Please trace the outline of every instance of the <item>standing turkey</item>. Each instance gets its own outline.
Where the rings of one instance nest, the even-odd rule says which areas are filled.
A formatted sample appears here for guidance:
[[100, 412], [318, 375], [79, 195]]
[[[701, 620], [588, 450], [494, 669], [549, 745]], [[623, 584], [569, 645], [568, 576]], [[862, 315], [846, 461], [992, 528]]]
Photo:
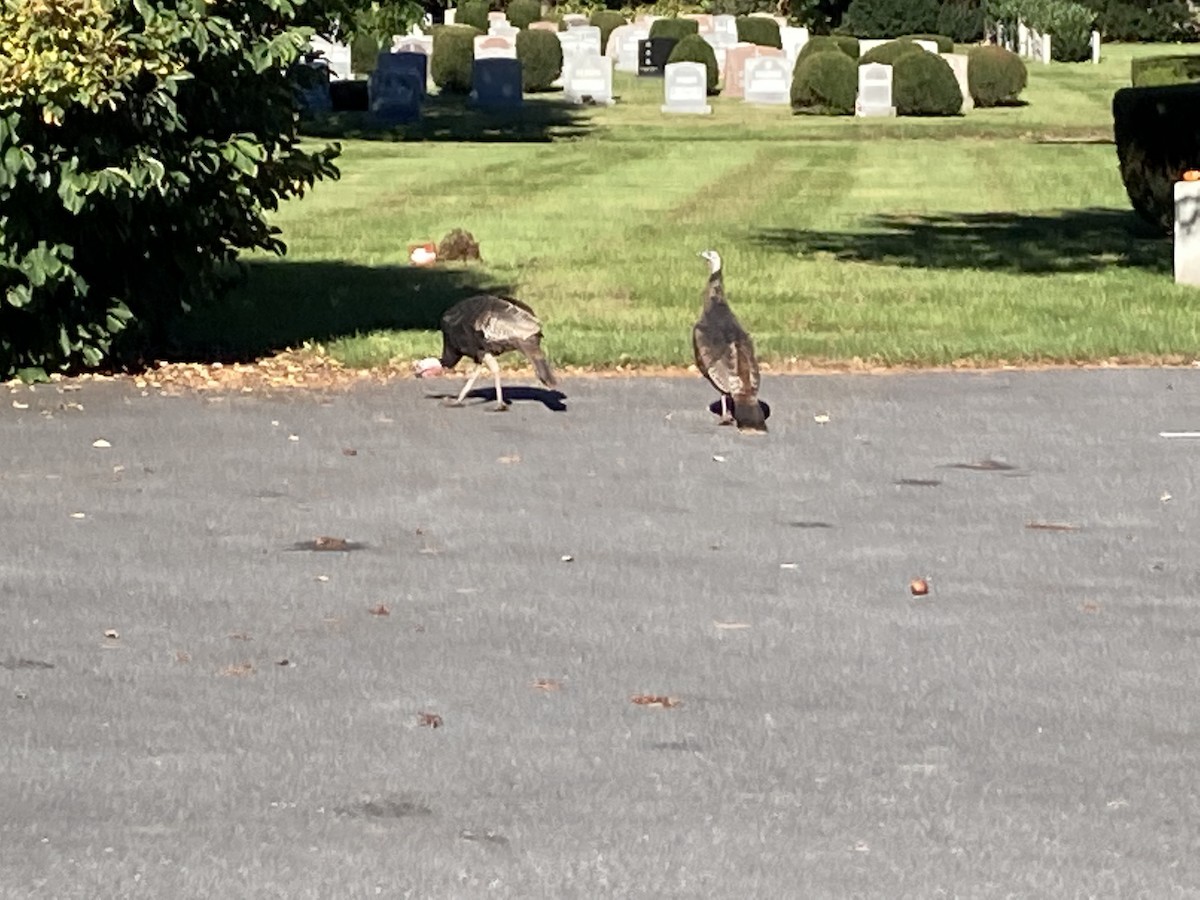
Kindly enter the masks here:
[[757, 397], [760, 375], [752, 341], [733, 313], [725, 297], [721, 257], [716, 250], [706, 250], [698, 254], [709, 263], [710, 275], [703, 296], [703, 311], [693, 330], [693, 343], [696, 363], [701, 373], [721, 394], [720, 405], [721, 425], [735, 422], [740, 432], [765, 433], [767, 410]]
[[452, 368], [464, 357], [472, 360], [475, 364], [463, 389], [450, 404], [460, 406], [485, 366], [495, 378], [497, 410], [507, 409], [502, 392], [499, 367], [495, 357], [509, 351], [518, 350], [531, 362], [540, 381], [549, 388], [557, 384], [553, 371], [541, 349], [542, 327], [540, 320], [529, 306], [514, 298], [484, 294], [468, 298], [454, 305], [443, 314], [440, 325], [443, 338], [443, 351], [440, 358], [426, 358], [416, 364], [418, 377], [433, 376]]

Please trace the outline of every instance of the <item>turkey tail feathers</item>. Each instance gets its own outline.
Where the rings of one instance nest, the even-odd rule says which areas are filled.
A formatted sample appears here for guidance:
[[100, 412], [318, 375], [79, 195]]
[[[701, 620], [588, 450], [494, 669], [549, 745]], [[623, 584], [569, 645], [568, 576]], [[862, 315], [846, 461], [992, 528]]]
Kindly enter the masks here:
[[534, 367], [537, 376], [540, 382], [547, 387], [554, 388], [557, 383], [554, 373], [540, 346], [535, 345], [527, 349], [526, 353]]

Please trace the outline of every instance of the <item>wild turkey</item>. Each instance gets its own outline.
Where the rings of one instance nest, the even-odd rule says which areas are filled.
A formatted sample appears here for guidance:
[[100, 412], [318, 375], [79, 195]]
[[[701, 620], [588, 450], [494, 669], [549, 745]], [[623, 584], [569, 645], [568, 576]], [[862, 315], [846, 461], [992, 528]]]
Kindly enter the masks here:
[[693, 341], [696, 363], [701, 373], [720, 393], [721, 425], [735, 422], [740, 432], [766, 433], [765, 411], [757, 396], [761, 379], [752, 341], [731, 310], [725, 298], [721, 257], [716, 250], [707, 250], [698, 254], [709, 262], [710, 274], [703, 296], [703, 311], [693, 330]]
[[443, 314], [440, 326], [443, 337], [443, 351], [440, 358], [426, 358], [416, 364], [418, 377], [436, 375], [453, 368], [464, 356], [475, 363], [464, 387], [451, 405], [461, 405], [484, 367], [491, 371], [495, 378], [497, 410], [507, 409], [503, 398], [499, 368], [495, 357], [509, 351], [517, 350], [523, 353], [532, 364], [540, 381], [549, 388], [557, 383], [551, 367], [541, 349], [542, 324], [531, 308], [517, 299], [484, 294], [472, 297], [455, 304]]

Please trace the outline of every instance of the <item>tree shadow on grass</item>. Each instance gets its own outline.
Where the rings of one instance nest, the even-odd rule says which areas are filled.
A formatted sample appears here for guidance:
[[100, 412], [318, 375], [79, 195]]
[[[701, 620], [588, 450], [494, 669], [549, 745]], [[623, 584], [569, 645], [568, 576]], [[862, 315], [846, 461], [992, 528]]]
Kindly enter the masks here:
[[366, 111], [336, 112], [302, 119], [300, 129], [303, 136], [328, 139], [354, 139], [411, 142], [435, 141], [458, 142], [513, 142], [544, 143], [581, 137], [592, 129], [590, 121], [582, 116], [583, 108], [554, 96], [528, 97], [518, 109], [499, 111], [483, 111], [471, 106], [465, 97], [433, 95], [425, 101], [420, 119], [416, 122], [389, 126], [380, 124]]
[[321, 342], [381, 329], [437, 329], [442, 313], [454, 303], [478, 293], [511, 293], [511, 286], [491, 280], [479, 266], [449, 265], [426, 268], [394, 266], [369, 267], [337, 261], [295, 262], [285, 260], [248, 263], [234, 289], [212, 305], [180, 317], [171, 327], [169, 350], [160, 358], [232, 362], [256, 359], [310, 340]]
[[1040, 274], [1100, 271], [1111, 267], [1140, 269], [1159, 274], [1172, 271], [1172, 244], [1130, 211], [1102, 208], [1092, 208], [1037, 214], [1001, 213], [967, 213], [936, 215], [882, 215], [869, 218], [866, 231], [834, 232], [789, 228], [761, 229], [752, 236], [762, 246], [791, 254], [832, 253], [838, 260], [930, 269], [976, 269], [999, 272]]

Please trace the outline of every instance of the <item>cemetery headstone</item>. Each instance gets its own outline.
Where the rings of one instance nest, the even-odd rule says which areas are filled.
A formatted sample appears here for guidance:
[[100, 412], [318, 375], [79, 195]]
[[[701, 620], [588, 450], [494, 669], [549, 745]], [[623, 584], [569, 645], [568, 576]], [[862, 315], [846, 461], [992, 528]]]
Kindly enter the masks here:
[[935, 54], [935, 55], [939, 53], [938, 46], [935, 41], [920, 39], [914, 39], [913, 43], [928, 52]]
[[875, 48], [890, 41], [883, 39], [859, 39], [859, 46], [860, 56], [864, 55]]
[[521, 66], [520, 61], [514, 58], [502, 57], [486, 57], [474, 59], [472, 71], [472, 87], [470, 98], [473, 105], [483, 109], [495, 110], [519, 108], [523, 103]]
[[579, 104], [587, 103], [609, 105], [613, 104], [613, 57], [589, 53], [576, 57], [569, 73], [564, 80], [564, 98], [569, 102]]
[[516, 37], [520, 30], [506, 22], [494, 22], [489, 25], [487, 34], [491, 36], [498, 36], [511, 38], [515, 41]]
[[790, 103], [791, 67], [784, 56], [761, 55], [744, 60], [744, 100], [749, 103], [786, 105]]
[[[369, 112], [374, 119], [387, 124], [410, 122], [419, 118], [425, 89], [425, 56], [421, 54], [401, 54], [381, 53], [378, 58], [376, 68], [368, 78]], [[422, 64], [416, 69], [411, 61], [415, 57]]]
[[1020, 56], [1027, 57], [1030, 55], [1030, 49], [1029, 30], [1022, 20], [1018, 20], [1017, 25], [1017, 51]]
[[636, 74], [639, 68], [639, 42], [649, 38], [648, 30], [636, 25], [619, 26], [612, 34], [617, 35], [616, 50], [616, 70]]
[[428, 57], [432, 55], [432, 37], [418, 37], [410, 35], [408, 36], [394, 36], [391, 52], [396, 53], [406, 52], [415, 53], [421, 53]]
[[1052, 39], [1050, 33], [1044, 33], [1040, 35], [1040, 46], [1038, 49], [1038, 57], [1042, 63], [1049, 64], [1052, 60]]
[[964, 114], [975, 106], [969, 89], [968, 70], [969, 57], [965, 54], [955, 53], [945, 53], [940, 55], [950, 66], [958, 83], [963, 100], [961, 109]]
[[859, 67], [859, 83], [855, 114], [861, 117], [879, 117], [896, 116], [896, 110], [892, 98], [892, 80], [893, 72], [891, 66], [877, 63], [869, 63]]
[[517, 59], [516, 43], [514, 39], [495, 35], [482, 35], [474, 37], [474, 56], [475, 60], [488, 59]]
[[745, 84], [745, 66], [748, 59], [760, 57], [784, 57], [783, 51], [778, 48], [764, 47], [748, 43], [739, 43], [727, 50], [725, 59], [723, 96], [740, 98], [744, 96]]
[[562, 20], [568, 29], [582, 26], [586, 26], [590, 24], [588, 16], [580, 14], [567, 14], [562, 16]]
[[787, 58], [794, 67], [800, 52], [808, 41], [810, 36], [807, 27], [782, 27], [780, 32], [782, 47]]
[[605, 51], [601, 43], [602, 31], [598, 26], [584, 25], [571, 28], [570, 33], [576, 36], [579, 42], [579, 52], [587, 54], [593, 53], [601, 54]]
[[1099, 31], [1093, 30], [1090, 36], [1091, 60], [1093, 64], [1099, 64], [1101, 57], [1101, 35]]
[[449, 7], [444, 12], [444, 24], [451, 25], [456, 23], [456, 15], [457, 11], [456, 7]]
[[332, 111], [332, 101], [330, 89], [330, 71], [325, 60], [318, 58], [310, 62], [308, 61], [299, 62], [291, 68], [291, 78], [296, 105], [302, 113], [322, 113]]
[[488, 11], [488, 19], [489, 27], [494, 23], [502, 23], [507, 24], [508, 22], [506, 13], [502, 11]]
[[728, 39], [732, 39], [732, 43], [737, 43], [737, 32], [736, 17], [732, 15], [724, 14], [713, 16], [713, 33], [717, 35], [721, 35]]
[[696, 21], [698, 25], [699, 34], [709, 34], [714, 32], [714, 16], [710, 14], [687, 14], [679, 17]]
[[664, 76], [667, 63], [671, 52], [678, 41], [673, 38], [647, 38], [638, 42], [638, 67], [637, 74], [641, 76], [660, 77]]
[[529, 24], [528, 28], [532, 30], [544, 30], [556, 33], [558, 33], [559, 29], [558, 24], [552, 21], [536, 21]]
[[313, 36], [310, 43], [313, 52], [319, 54], [328, 66], [332, 77], [338, 79], [348, 79], [352, 77], [351, 53], [349, 45], [329, 41], [319, 36]]
[[1175, 220], [1174, 225], [1174, 274], [1176, 283], [1200, 287], [1200, 181], [1187, 181], [1179, 180], [1174, 185]]
[[395, 70], [404, 70], [412, 72], [420, 87], [420, 96], [423, 100], [427, 90], [428, 68], [428, 56], [421, 52], [401, 51], [403, 52], [380, 53], [377, 60], [376, 71], [385, 67]]
[[688, 62], [678, 62], [665, 65], [664, 81], [665, 103], [661, 108], [663, 113], [710, 114], [713, 108], [707, 103], [707, 73], [704, 63]]

